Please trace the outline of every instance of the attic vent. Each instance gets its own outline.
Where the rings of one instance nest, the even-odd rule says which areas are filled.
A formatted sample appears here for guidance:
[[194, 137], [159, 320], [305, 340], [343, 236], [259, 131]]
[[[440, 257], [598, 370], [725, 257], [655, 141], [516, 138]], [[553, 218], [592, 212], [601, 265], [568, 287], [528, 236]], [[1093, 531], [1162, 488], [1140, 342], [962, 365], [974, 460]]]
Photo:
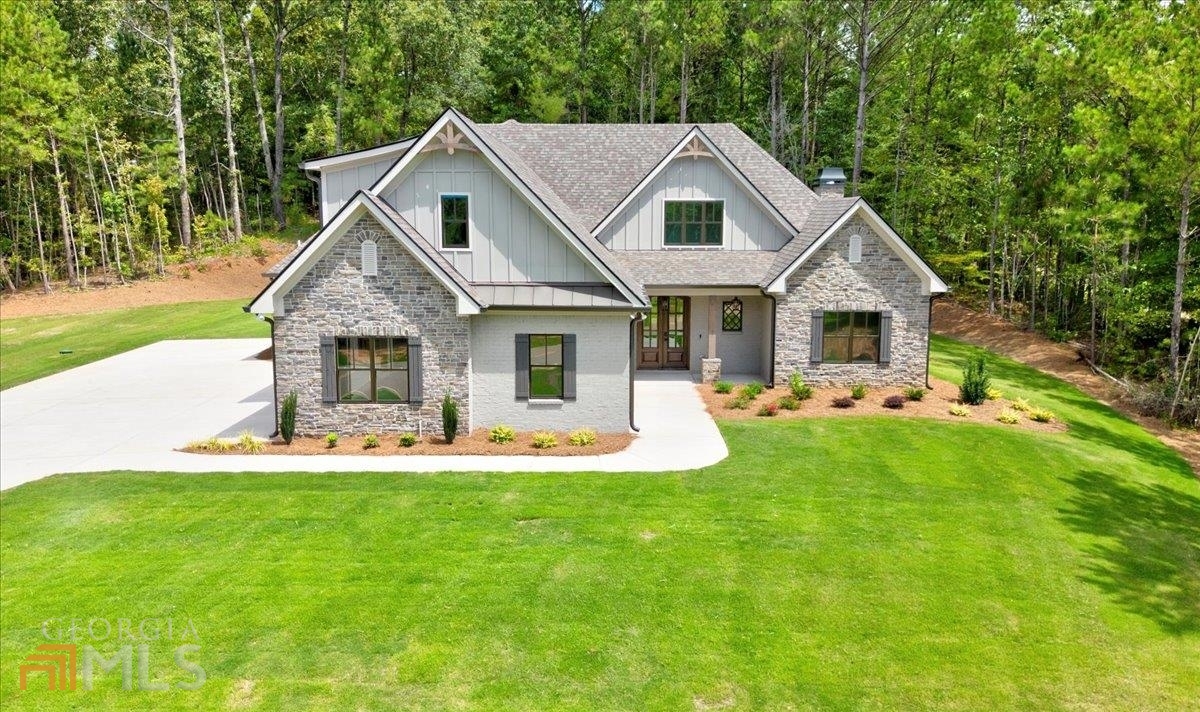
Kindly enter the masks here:
[[361, 243], [361, 270], [363, 276], [377, 276], [378, 267], [377, 250], [377, 245], [374, 241], [368, 240]]
[[849, 241], [848, 261], [851, 263], [861, 263], [862, 259], [862, 237], [859, 233], [850, 234]]

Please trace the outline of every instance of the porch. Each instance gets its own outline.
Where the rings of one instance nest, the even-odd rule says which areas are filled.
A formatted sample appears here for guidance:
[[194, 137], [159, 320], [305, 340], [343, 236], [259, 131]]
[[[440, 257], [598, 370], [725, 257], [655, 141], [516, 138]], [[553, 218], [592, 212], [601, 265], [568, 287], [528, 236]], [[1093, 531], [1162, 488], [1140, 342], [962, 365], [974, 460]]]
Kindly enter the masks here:
[[651, 307], [645, 320], [639, 325], [636, 364], [639, 379], [651, 376], [669, 378], [681, 373], [694, 382], [725, 380], [766, 382], [769, 376], [773, 349], [773, 303], [759, 291], [748, 288], [665, 288], [660, 290], [648, 289]]

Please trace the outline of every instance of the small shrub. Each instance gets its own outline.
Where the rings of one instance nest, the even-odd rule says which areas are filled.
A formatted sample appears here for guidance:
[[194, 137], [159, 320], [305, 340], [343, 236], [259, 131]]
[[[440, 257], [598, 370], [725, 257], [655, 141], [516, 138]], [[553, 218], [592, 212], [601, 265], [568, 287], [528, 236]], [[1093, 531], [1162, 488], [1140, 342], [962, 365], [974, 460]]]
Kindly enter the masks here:
[[720, 380], [713, 383], [713, 391], [718, 394], [728, 394], [732, 392], [734, 388], [734, 384], [729, 381]]
[[764, 404], [758, 409], [757, 415], [761, 417], [775, 417], [779, 411], [779, 405], [772, 403], [770, 404]]
[[503, 444], [512, 443], [516, 437], [516, 433], [512, 427], [504, 425], [497, 425], [489, 431], [488, 440], [494, 443]]
[[339, 435], [335, 432], [328, 432], [325, 438], [326, 447], [330, 449], [336, 447], [339, 440]]
[[802, 375], [797, 372], [789, 375], [789, 388], [794, 398], [798, 401], [802, 401], [810, 399], [813, 394], [813, 388], [804, 382]]
[[372, 433], [365, 436], [362, 445], [363, 449], [371, 449], [378, 448], [380, 444], [378, 436]]
[[265, 449], [265, 445], [263, 441], [255, 437], [252, 431], [248, 430], [244, 430], [239, 434], [237, 444], [238, 448], [245, 454], [259, 454]]
[[864, 384], [856, 384], [851, 387], [851, 397], [855, 400], [861, 400], [867, 395], [869, 388]]
[[849, 396], [844, 396], [833, 399], [831, 403], [832, 406], [836, 408], [853, 408], [855, 405], [855, 400]]
[[195, 441], [187, 445], [188, 449], [192, 449], [204, 451], [222, 453], [231, 451], [235, 445], [229, 441], [215, 437], [211, 437], [202, 441]]
[[1054, 421], [1055, 417], [1051, 411], [1044, 409], [1037, 408], [1028, 411], [1028, 416], [1030, 420], [1042, 423], [1049, 423]]
[[970, 417], [971, 413], [970, 409], [963, 405], [959, 404], [952, 404], [949, 409], [949, 413], [957, 417]]
[[919, 387], [906, 387], [903, 392], [906, 398], [911, 401], [921, 401], [926, 394], [926, 390]]
[[399, 446], [407, 448], [412, 447], [417, 443], [418, 439], [416, 435], [412, 433], [404, 433], [399, 436]]
[[783, 396], [777, 403], [778, 407], [785, 410], [792, 411], [798, 410], [800, 406], [800, 400], [793, 396]]
[[549, 449], [557, 446], [557, 439], [554, 433], [543, 431], [541, 432], [535, 432], [532, 437], [532, 444], [535, 449]]
[[998, 400], [1003, 397], [1003, 392], [997, 388], [993, 387], [988, 387], [985, 392], [985, 396], [986, 400], [993, 401]]
[[750, 400], [756, 399], [764, 391], [764, 385], [759, 382], [750, 382], [742, 387], [741, 392], [741, 396], [745, 397]]
[[990, 386], [990, 378], [987, 372], [986, 359], [983, 353], [979, 353], [969, 359], [963, 370], [963, 381], [960, 387], [960, 400], [967, 405], [981, 405], [987, 398], [987, 393]]
[[572, 446], [583, 447], [593, 445], [597, 442], [597, 435], [595, 431], [587, 428], [582, 428], [574, 431], [569, 434], [568, 441]]
[[292, 391], [282, 400], [279, 426], [280, 434], [285, 444], [291, 444], [294, 439], [296, 411], [298, 397], [296, 391]]
[[892, 395], [885, 398], [883, 402], [883, 407], [891, 409], [902, 409], [906, 401], [908, 400], [906, 396], [902, 395]]
[[441, 410], [443, 431], [443, 435], [447, 444], [452, 444], [457, 434], [458, 420], [458, 405], [448, 391], [442, 400]]
[[748, 408], [751, 401], [751, 399], [743, 395], [738, 396], [730, 399], [725, 403], [727, 408], [735, 410], [744, 410]]
[[999, 422], [1010, 425], [1014, 425], [1018, 423], [1020, 419], [1020, 415], [1016, 411], [1006, 408], [998, 414], [996, 418]]
[[1018, 398], [1010, 401], [1010, 408], [1019, 412], [1028, 412], [1032, 410], [1031, 404], [1025, 399]]

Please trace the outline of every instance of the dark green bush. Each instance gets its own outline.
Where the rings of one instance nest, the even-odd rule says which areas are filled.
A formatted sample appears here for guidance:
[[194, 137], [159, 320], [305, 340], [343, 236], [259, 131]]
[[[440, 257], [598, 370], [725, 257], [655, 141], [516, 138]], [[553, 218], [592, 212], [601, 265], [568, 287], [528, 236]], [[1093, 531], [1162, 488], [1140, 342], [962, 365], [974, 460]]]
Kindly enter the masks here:
[[285, 444], [291, 444], [294, 439], [296, 410], [298, 397], [296, 391], [291, 391], [282, 401], [280, 416], [279, 428], [280, 434]]
[[721, 380], [722, 381], [716, 381], [713, 385], [714, 392], [720, 394], [728, 394], [732, 392], [734, 386], [733, 382]]
[[458, 405], [451, 395], [447, 392], [442, 402], [441, 409], [443, 432], [444, 438], [447, 444], [452, 444], [456, 436], [459, 419], [458, 409]]
[[904, 394], [910, 401], [921, 401], [926, 393], [925, 389], [913, 386], [915, 387], [908, 387], [904, 389]]
[[742, 387], [740, 395], [749, 399], [752, 400], [758, 397], [764, 391], [764, 385], [759, 382], [750, 382]]
[[969, 359], [963, 370], [963, 381], [960, 387], [960, 400], [966, 405], [979, 405], [985, 402], [990, 386], [990, 378], [987, 372], [986, 357], [980, 352]]

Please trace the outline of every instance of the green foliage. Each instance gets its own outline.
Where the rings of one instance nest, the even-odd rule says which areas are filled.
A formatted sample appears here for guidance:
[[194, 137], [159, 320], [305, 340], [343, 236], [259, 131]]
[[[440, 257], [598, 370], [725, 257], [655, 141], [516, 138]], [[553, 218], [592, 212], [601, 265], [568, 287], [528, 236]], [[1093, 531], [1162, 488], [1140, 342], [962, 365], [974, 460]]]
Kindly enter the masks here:
[[785, 410], [794, 411], [800, 409], [801, 401], [794, 396], [784, 396], [777, 401], [778, 407]]
[[597, 441], [597, 433], [593, 430], [586, 428], [582, 428], [571, 432], [568, 438], [569, 445], [580, 447], [594, 445]]
[[726, 400], [726, 407], [735, 410], [744, 410], [748, 408], [752, 400], [752, 399], [742, 394], [730, 399]]
[[1032, 407], [1028, 401], [1022, 398], [1017, 398], [1010, 401], [1010, 408], [1019, 412], [1028, 412], [1032, 410]]
[[442, 400], [441, 409], [442, 424], [443, 436], [447, 444], [452, 444], [456, 436], [459, 422], [458, 405], [449, 392], [447, 392]]
[[245, 454], [258, 454], [263, 452], [265, 448], [265, 442], [255, 436], [251, 430], [247, 429], [242, 431], [238, 436], [237, 441], [237, 447]]
[[488, 438], [491, 442], [499, 444], [505, 444], [514, 442], [516, 438], [515, 430], [511, 427], [506, 425], [497, 425], [490, 430]]
[[1029, 410], [1028, 414], [1028, 418], [1033, 421], [1043, 423], [1049, 423], [1055, 420], [1054, 414], [1049, 410], [1037, 408]]
[[732, 392], [734, 388], [734, 384], [729, 381], [721, 380], [713, 383], [713, 389], [715, 393], [722, 394], [728, 394]]
[[418, 443], [418, 439], [415, 433], [405, 433], [399, 435], [398, 443], [401, 447], [408, 448], [412, 447]]
[[778, 404], [774, 403], [767, 403], [762, 405], [761, 405], [757, 413], [758, 417], [773, 417], [777, 415], [780, 409]]
[[379, 436], [373, 433], [365, 436], [363, 440], [362, 447], [364, 449], [371, 449], [378, 448], [380, 444]]
[[756, 381], [745, 384], [740, 391], [740, 395], [750, 400], [756, 399], [764, 390], [764, 385], [759, 382]]
[[926, 394], [926, 390], [919, 387], [906, 387], [903, 392], [906, 398], [911, 401], [921, 401]]
[[802, 374], [795, 372], [789, 376], [788, 383], [792, 396], [799, 401], [809, 400], [812, 397], [814, 389], [804, 381]]
[[986, 400], [993, 401], [1001, 399], [1003, 396], [1003, 392], [997, 388], [989, 386], [985, 392], [985, 396]]
[[987, 400], [987, 393], [991, 385], [990, 379], [987, 369], [987, 359], [983, 353], [978, 353], [970, 358], [964, 367], [962, 374], [962, 383], [960, 387], [960, 400], [967, 405], [980, 405]]
[[855, 400], [861, 400], [867, 395], [869, 388], [864, 384], [856, 384], [851, 387], [850, 396]]
[[960, 404], [952, 404], [949, 409], [949, 413], [957, 417], [971, 417], [971, 411], [967, 406]]
[[298, 397], [297, 393], [293, 390], [286, 395], [281, 404], [279, 427], [281, 437], [285, 443], [290, 445], [293, 439], [295, 431], [295, 422]]
[[1020, 422], [1020, 414], [1012, 409], [1005, 408], [997, 415], [996, 420], [1004, 424], [1014, 425]]
[[536, 449], [548, 449], [556, 447], [558, 444], [556, 435], [554, 433], [545, 431], [539, 431], [532, 434], [532, 446]]
[[211, 437], [204, 440], [190, 442], [186, 447], [190, 450], [204, 451], [218, 453], [224, 453], [229, 452], [235, 447], [234, 443], [227, 440], [215, 437]]
[[325, 442], [327, 448], [331, 449], [337, 446], [339, 439], [339, 435], [335, 432], [329, 432], [325, 437]]

